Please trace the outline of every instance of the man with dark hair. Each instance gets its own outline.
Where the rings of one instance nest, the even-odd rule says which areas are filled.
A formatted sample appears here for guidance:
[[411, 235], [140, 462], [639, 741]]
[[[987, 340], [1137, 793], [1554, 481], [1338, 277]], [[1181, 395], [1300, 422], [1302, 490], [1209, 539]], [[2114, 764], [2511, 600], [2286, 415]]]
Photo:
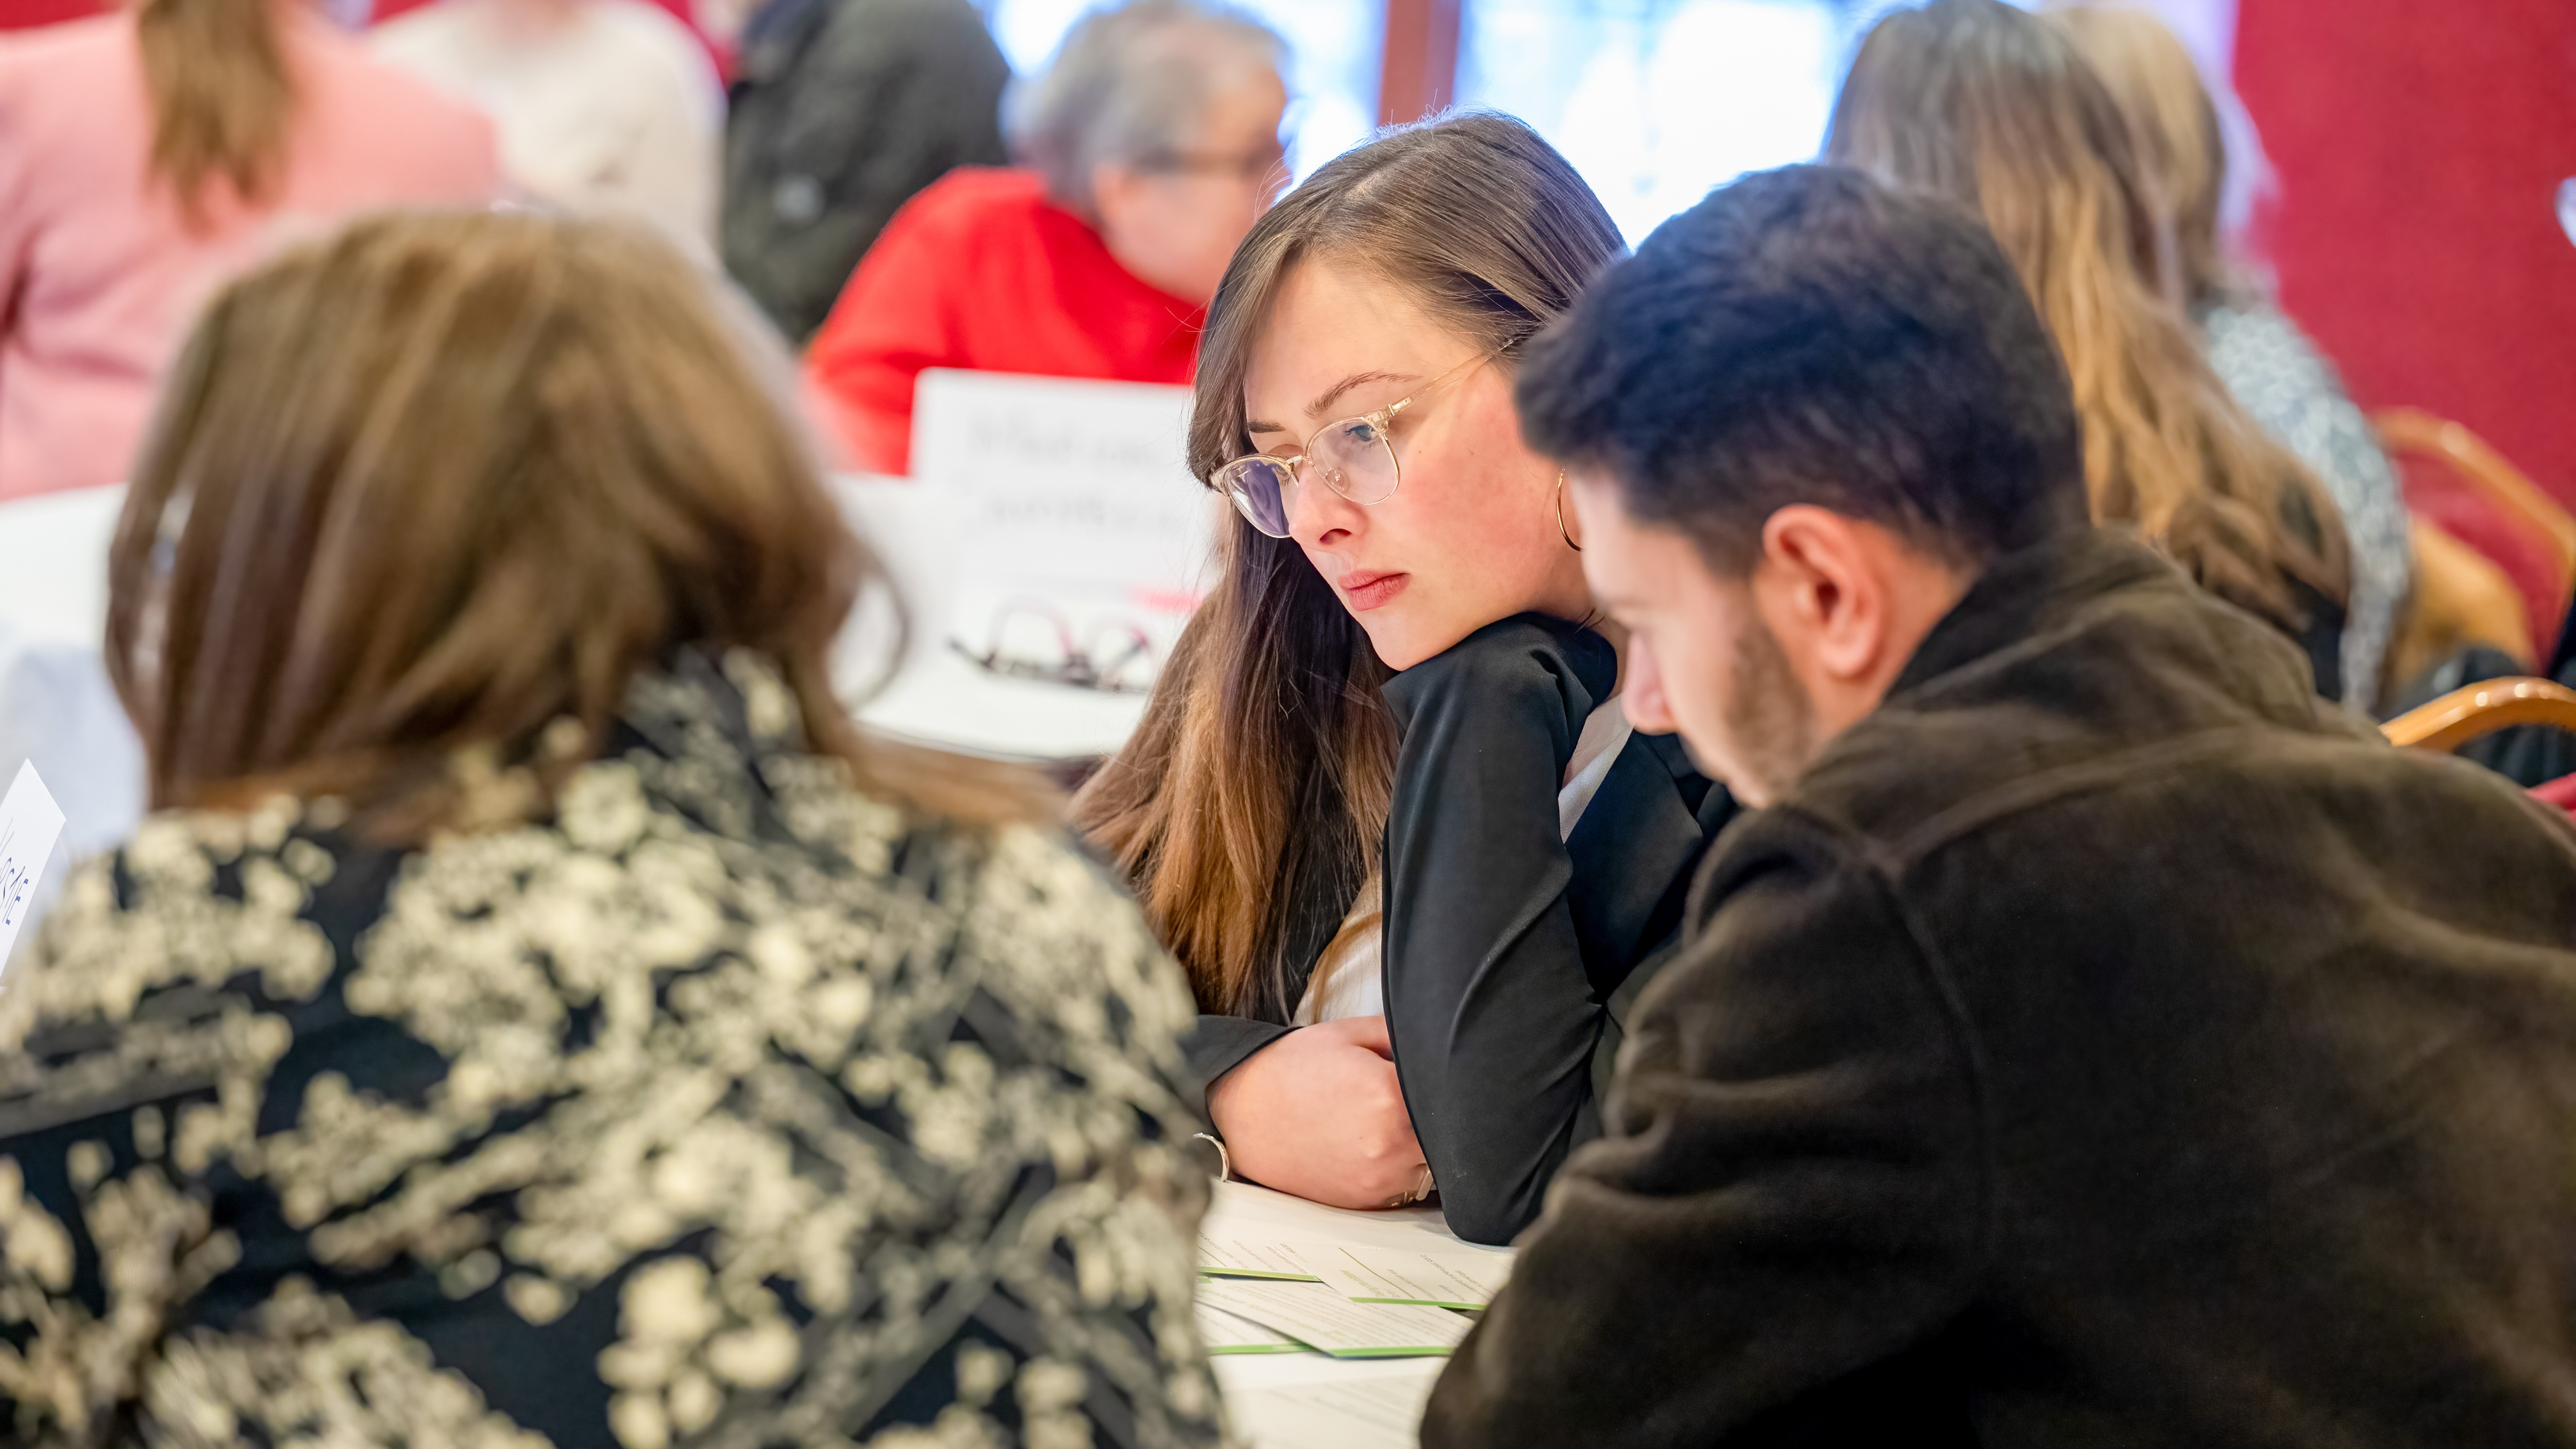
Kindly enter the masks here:
[[1529, 358], [1518, 394], [1526, 433], [1536, 447], [1617, 473], [1636, 518], [1687, 532], [1722, 570], [1741, 574], [1761, 552], [1762, 521], [1782, 505], [1807, 502], [1880, 524], [1925, 552], [1966, 568], [2088, 524], [2079, 433], [2065, 367], [2010, 264], [1984, 230], [1960, 214], [1873, 188], [1856, 172], [1803, 168], [1750, 180], [1682, 225], [1670, 226]]
[[1568, 464], [1593, 591], [1630, 632], [1624, 700], [1639, 730], [1672, 729], [1754, 811], [1721, 837], [1697, 882], [1682, 948], [1635, 1002], [1601, 1139], [1568, 1160], [1503, 1292], [1440, 1379], [1421, 1435], [1426, 1446], [1980, 1443], [1986, 1446], [2576, 1444], [2576, 831], [2480, 769], [2387, 746], [2313, 695], [2305, 658], [2264, 623], [2214, 599], [2133, 538], [2085, 525], [2075, 414], [2062, 366], [1999, 249], [1966, 214], [1835, 169], [1795, 168], [1745, 179], [1664, 226], [1531, 349], [1518, 386], [1527, 436]]

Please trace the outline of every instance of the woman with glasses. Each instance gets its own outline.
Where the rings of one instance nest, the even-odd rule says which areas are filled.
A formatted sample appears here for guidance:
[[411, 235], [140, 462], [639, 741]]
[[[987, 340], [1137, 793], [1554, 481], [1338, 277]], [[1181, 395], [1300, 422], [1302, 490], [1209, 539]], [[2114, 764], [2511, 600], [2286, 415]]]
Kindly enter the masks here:
[[[908, 472], [914, 385], [921, 370], [936, 367], [1157, 383], [1187, 383], [1208, 301], [1237, 245], [1283, 182], [1283, 46], [1274, 32], [1238, 13], [1185, 0], [1138, 0], [1089, 15], [1071, 29], [1047, 71], [1005, 99], [1005, 132], [1024, 169], [960, 167], [907, 202], [858, 265], [807, 352], [808, 383], [852, 466], [880, 474]], [[778, 202], [824, 211], [827, 197], [782, 194]]]
[[1561, 156], [1516, 120], [1476, 114], [1396, 133], [1327, 164], [1254, 226], [1210, 306], [1189, 449], [1194, 472], [1236, 505], [1219, 586], [1174, 650], [1137, 737], [1076, 799], [1076, 822], [1123, 866], [1193, 983], [1203, 1014], [1191, 1053], [1234, 1172], [1339, 1207], [1392, 1206], [1437, 1192], [1452, 1229], [1475, 1241], [1504, 1242], [1535, 1216], [1556, 1164], [1597, 1129], [1595, 1086], [1645, 962], [1672, 933], [1689, 874], [1730, 799], [1694, 772], [1675, 741], [1631, 732], [1619, 696], [1656, 685], [1623, 669], [1620, 635], [1594, 613], [1559, 470], [1522, 445], [1510, 395], [1518, 353], [1622, 247], [1607, 213]]

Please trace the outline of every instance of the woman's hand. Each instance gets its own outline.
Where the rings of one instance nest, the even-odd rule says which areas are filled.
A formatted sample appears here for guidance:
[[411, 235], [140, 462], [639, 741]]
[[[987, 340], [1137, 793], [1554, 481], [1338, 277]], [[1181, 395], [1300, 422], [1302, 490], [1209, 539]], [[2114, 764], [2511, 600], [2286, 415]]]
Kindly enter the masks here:
[[1425, 1163], [1403, 1099], [1384, 1017], [1375, 1015], [1334, 1020], [1288, 1033], [1221, 1076], [1208, 1092], [1209, 1109], [1237, 1173], [1272, 1188], [1332, 1206], [1359, 1209], [1383, 1208], [1413, 1193]]

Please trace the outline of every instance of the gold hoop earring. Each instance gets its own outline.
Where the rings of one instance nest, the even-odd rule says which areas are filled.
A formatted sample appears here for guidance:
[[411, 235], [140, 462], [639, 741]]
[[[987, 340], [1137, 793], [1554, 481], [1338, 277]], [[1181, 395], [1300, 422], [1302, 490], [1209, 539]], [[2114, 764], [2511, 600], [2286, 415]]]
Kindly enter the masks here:
[[1559, 486], [1556, 491], [1555, 504], [1556, 520], [1559, 524], [1560, 534], [1570, 549], [1578, 553], [1582, 551], [1581, 545], [1572, 540], [1566, 523], [1564, 509], [1567, 478], [1565, 470], [1560, 469]]

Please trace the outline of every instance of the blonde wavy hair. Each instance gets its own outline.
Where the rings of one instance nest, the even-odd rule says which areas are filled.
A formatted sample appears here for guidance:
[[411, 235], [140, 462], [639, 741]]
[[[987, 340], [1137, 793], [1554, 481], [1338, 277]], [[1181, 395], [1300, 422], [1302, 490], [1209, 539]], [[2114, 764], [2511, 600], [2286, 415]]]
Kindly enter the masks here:
[[2219, 109], [2187, 47], [2156, 15], [2143, 9], [2112, 5], [2077, 5], [2045, 11], [2045, 20], [2064, 34], [2106, 87], [2126, 120], [2141, 172], [2170, 221], [2183, 300], [2195, 308], [2221, 300], [2239, 289], [2220, 245], [2220, 218], [2230, 162]]
[[1979, 210], [2015, 265], [2066, 358], [2083, 424], [2086, 482], [2096, 520], [2134, 525], [2215, 594], [2302, 635], [2326, 605], [2340, 610], [2349, 598], [2349, 547], [2339, 513], [2314, 475], [2247, 417], [2206, 362], [2184, 314], [2181, 259], [2120, 107], [2061, 31], [1998, 0], [1938, 0], [1886, 16], [1864, 41], [1835, 107], [1824, 158], [1956, 199]]

